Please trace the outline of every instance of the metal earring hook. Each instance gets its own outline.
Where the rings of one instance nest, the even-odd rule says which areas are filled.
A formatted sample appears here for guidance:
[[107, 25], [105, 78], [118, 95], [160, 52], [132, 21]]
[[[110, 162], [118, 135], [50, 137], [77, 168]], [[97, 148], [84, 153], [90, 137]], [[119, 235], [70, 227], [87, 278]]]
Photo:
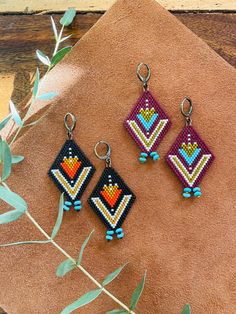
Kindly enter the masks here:
[[[111, 167], [111, 157], [110, 159], [111, 153], [111, 148], [109, 144], [105, 141], [101, 140], [102, 141], [97, 142], [94, 148], [94, 152], [97, 158], [102, 159], [100, 160], [104, 160], [106, 161], [106, 165], [107, 167]], [[97, 151], [97, 149], [99, 145], [105, 145], [106, 147], [106, 154], [104, 155], [100, 155]]]
[[[68, 134], [68, 138], [71, 139], [72, 137], [72, 133], [76, 126], [76, 117], [71, 113], [67, 113], [64, 117], [64, 123], [66, 130], [67, 128]], [[69, 117], [71, 119], [71, 123], [69, 126], [69, 120], [68, 122]]]
[[[149, 66], [145, 63], [141, 63], [139, 64], [138, 64], [136, 72], [138, 77], [143, 84], [143, 87], [145, 91], [148, 89], [148, 84], [147, 84], [149, 80], [151, 75], [151, 71]], [[145, 66], [147, 71], [147, 73], [146, 77], [142, 76], [140, 73], [141, 69], [144, 65]]]
[[[186, 126], [190, 126], [192, 123], [191, 114], [192, 116], [193, 107], [192, 100], [190, 98], [186, 97], [185, 97], [181, 103], [180, 106], [182, 115], [185, 117], [186, 122]], [[184, 108], [184, 106], [187, 101], [189, 107], [187, 111]]]

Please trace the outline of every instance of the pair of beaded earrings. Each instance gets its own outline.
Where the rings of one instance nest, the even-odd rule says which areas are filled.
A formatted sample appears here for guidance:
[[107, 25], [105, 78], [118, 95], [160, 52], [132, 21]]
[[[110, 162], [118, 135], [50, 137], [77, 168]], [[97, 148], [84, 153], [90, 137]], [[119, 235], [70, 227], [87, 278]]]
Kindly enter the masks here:
[[[89, 204], [95, 212], [100, 218], [107, 228], [106, 239], [110, 241], [115, 234], [119, 240], [125, 236], [121, 227], [135, 199], [134, 194], [111, 165], [111, 149], [109, 144], [104, 141], [99, 141], [94, 148], [95, 155], [100, 159], [105, 161], [106, 166], [98, 182], [88, 200]], [[80, 211], [82, 204], [80, 199], [95, 172], [95, 168], [76, 143], [72, 138], [72, 133], [76, 125], [76, 119], [73, 114], [67, 113], [64, 118], [64, 123], [68, 133], [68, 138], [64, 144], [48, 172], [48, 174], [60, 191], [65, 193], [64, 211], [69, 211], [71, 207], [76, 211]], [[98, 145], [105, 145], [107, 149], [105, 156], [98, 153]], [[69, 125], [69, 117], [71, 118], [73, 124]]]
[[[107, 228], [106, 237], [107, 240], [112, 240], [115, 234], [120, 240], [124, 235], [122, 225], [128, 213], [136, 198], [134, 194], [111, 165], [111, 149], [108, 143], [104, 141], [99, 141], [94, 148], [94, 152], [97, 157], [106, 162], [106, 166], [98, 182], [88, 200], [88, 203], [103, 222]], [[181, 104], [181, 112], [185, 118], [186, 124], [169, 151], [166, 156], [166, 161], [181, 181], [184, 187], [183, 192], [183, 196], [187, 198], [191, 197], [191, 193], [197, 197], [201, 196], [201, 191], [199, 184], [214, 159], [214, 156], [192, 126], [192, 121], [191, 117], [193, 108], [192, 101], [186, 97]], [[160, 105], [155, 99], [148, 88], [148, 83], [151, 73], [148, 65], [142, 63], [137, 66], [137, 72], [138, 78], [142, 81], [144, 91], [125, 121], [124, 125], [141, 150], [139, 161], [144, 164], [149, 156], [155, 161], [160, 158], [156, 150], [159, 144], [171, 126], [171, 121]], [[64, 192], [66, 197], [63, 210], [67, 211], [73, 207], [76, 211], [80, 210], [82, 206], [80, 198], [85, 190], [95, 171], [95, 168], [72, 138], [72, 133], [76, 125], [76, 117], [68, 112], [63, 120], [68, 133], [68, 138], [59, 153], [52, 165], [48, 173], [60, 191]], [[97, 149], [100, 144], [106, 145], [107, 151], [105, 155], [99, 155]], [[147, 77], [141, 75], [140, 71], [143, 64], [147, 70]], [[187, 111], [183, 108], [186, 102], [190, 105]], [[68, 120], [69, 116], [72, 120], [71, 126]]]
[[[183, 184], [183, 198], [190, 198], [192, 192], [195, 197], [200, 197], [202, 193], [199, 184], [214, 159], [213, 155], [206, 145], [192, 126], [192, 121], [191, 117], [193, 109], [193, 105], [191, 99], [185, 97], [180, 106], [182, 114], [185, 118], [186, 125], [177, 137], [175, 141], [166, 156], [166, 160], [169, 165]], [[168, 116], [164, 111], [148, 89], [148, 83], [151, 73], [149, 66], [146, 64], [140, 63], [137, 68], [137, 75], [143, 84], [143, 93], [124, 122], [125, 127], [131, 136], [135, 141], [141, 150], [139, 161], [144, 164], [149, 156], [155, 161], [160, 159], [156, 149], [163, 138], [171, 126], [171, 122]], [[142, 76], [140, 72], [142, 66], [146, 67], [147, 73], [146, 77]], [[186, 102], [190, 105], [187, 111], [183, 108]]]

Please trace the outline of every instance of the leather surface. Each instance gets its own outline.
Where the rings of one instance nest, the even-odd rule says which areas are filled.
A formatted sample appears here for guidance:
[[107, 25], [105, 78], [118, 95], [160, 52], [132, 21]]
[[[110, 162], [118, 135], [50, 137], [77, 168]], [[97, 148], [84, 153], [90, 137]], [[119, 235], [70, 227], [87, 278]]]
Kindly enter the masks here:
[[[79, 42], [65, 59], [51, 71], [43, 83], [45, 90], [59, 90], [60, 96], [45, 108], [48, 113], [40, 122], [25, 133], [14, 145], [14, 153], [26, 156], [24, 162], [15, 166], [8, 185], [26, 199], [31, 213], [43, 228], [50, 233], [56, 220], [58, 203], [60, 193], [46, 173], [66, 138], [62, 117], [69, 111], [74, 113], [78, 120], [74, 138], [95, 166], [97, 170], [82, 198], [83, 208], [79, 214], [73, 211], [65, 213], [62, 226], [56, 241], [67, 251], [76, 257], [83, 241], [93, 228], [96, 232], [84, 255], [83, 265], [99, 280], [124, 263], [129, 262], [128, 266], [108, 288], [128, 305], [133, 289], [137, 286], [146, 268], [148, 272], [146, 286], [136, 313], [149, 314], [179, 314], [184, 303], [190, 303], [194, 314], [232, 314], [236, 306], [236, 235], [235, 186], [235, 70], [221, 58], [201, 40], [153, 0], [119, 0]], [[80, 296], [95, 287], [84, 275], [76, 270], [59, 279], [55, 274], [56, 268], [65, 258], [51, 246], [47, 245], [21, 246], [1, 249], [0, 299], [2, 305], [9, 314], [33, 313], [56, 314]], [[105, 164], [93, 155], [93, 144], [102, 139], [108, 141], [112, 148], [112, 164], [138, 197], [123, 226], [126, 234], [124, 240], [107, 243], [104, 239], [105, 227], [87, 204], [87, 199], [100, 176]], [[182, 186], [164, 160], [164, 156], [184, 125], [184, 121], [180, 113], [179, 104], [187, 94], [193, 101], [193, 125], [217, 158], [201, 183], [203, 195], [200, 199], [182, 200]], [[139, 62], [147, 62], [151, 68], [150, 90], [171, 118], [172, 127], [158, 148], [161, 161], [140, 165], [138, 161], [139, 149], [123, 127], [123, 121], [142, 92], [142, 87], [136, 76], [136, 67]], [[26, 217], [22, 217], [19, 221], [0, 227], [1, 243], [43, 238]], [[77, 313], [103, 314], [107, 311], [118, 307], [108, 296], [103, 295]], [[34, 112], [35, 119], [41, 114], [42, 103], [38, 103]], [[9, 208], [1, 203], [1, 212]]]

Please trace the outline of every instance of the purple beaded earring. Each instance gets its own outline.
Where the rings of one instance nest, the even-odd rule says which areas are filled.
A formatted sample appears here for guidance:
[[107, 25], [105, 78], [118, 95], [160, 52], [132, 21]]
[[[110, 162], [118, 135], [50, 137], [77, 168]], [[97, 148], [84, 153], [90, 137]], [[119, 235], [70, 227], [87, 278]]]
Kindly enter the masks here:
[[[140, 63], [137, 68], [137, 75], [140, 80], [143, 84], [143, 92], [141, 96], [124, 122], [124, 125], [128, 132], [137, 144], [141, 150], [139, 161], [144, 164], [147, 160], [148, 155], [155, 161], [159, 159], [159, 155], [156, 151], [156, 149], [166, 133], [170, 129], [171, 122], [169, 118], [150, 92], [147, 84], [150, 78], [151, 72], [148, 64]], [[140, 73], [142, 65], [146, 67], [147, 73], [146, 77], [142, 76]]]
[[[183, 192], [183, 197], [187, 198], [191, 197], [192, 192], [194, 196], [199, 197], [202, 195], [199, 185], [200, 182], [203, 178], [214, 159], [214, 156], [206, 145], [192, 126], [192, 121], [191, 117], [193, 109], [192, 100], [186, 97], [185, 97], [180, 106], [182, 115], [185, 117], [186, 125], [180, 133], [169, 151], [166, 156], [166, 160], [169, 165], [178, 177], [182, 183], [184, 187]], [[187, 100], [189, 107], [188, 111], [184, 110], [184, 105]]]

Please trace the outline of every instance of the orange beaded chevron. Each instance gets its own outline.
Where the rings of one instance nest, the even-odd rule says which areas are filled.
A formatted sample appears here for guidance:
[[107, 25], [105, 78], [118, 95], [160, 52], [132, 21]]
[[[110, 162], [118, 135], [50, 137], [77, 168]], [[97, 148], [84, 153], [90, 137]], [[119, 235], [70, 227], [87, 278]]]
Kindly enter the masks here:
[[88, 201], [90, 205], [96, 213], [108, 228], [108, 232], [108, 236], [112, 236], [109, 233], [110, 231], [114, 231], [120, 228], [124, 221], [135, 199], [135, 195], [125, 183], [115, 170], [111, 167], [106, 167], [100, 179], [89, 198]]
[[71, 139], [66, 141], [58, 155], [50, 168], [48, 173], [49, 175], [61, 192], [65, 192], [66, 198], [71, 202], [76, 205], [87, 186], [93, 175], [95, 171], [94, 167], [85, 155], [81, 150], [74, 140]]

